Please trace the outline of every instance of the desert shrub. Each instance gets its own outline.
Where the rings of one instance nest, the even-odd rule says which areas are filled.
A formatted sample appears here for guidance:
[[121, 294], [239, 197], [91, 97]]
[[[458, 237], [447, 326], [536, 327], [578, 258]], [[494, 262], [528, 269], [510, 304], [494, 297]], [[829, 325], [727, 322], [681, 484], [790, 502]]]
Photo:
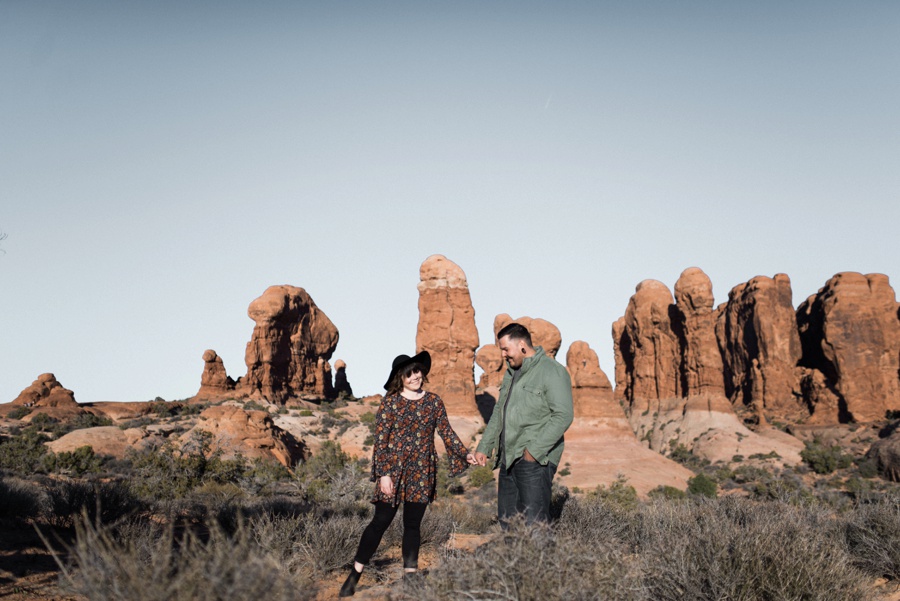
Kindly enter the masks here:
[[369, 471], [365, 460], [354, 460], [341, 449], [340, 444], [334, 441], [325, 441], [320, 449], [306, 461], [298, 466], [295, 471], [295, 484], [305, 499], [311, 502], [330, 506], [337, 511], [347, 511], [359, 513], [367, 507], [366, 501], [372, 490]]
[[783, 470], [777, 476], [764, 471], [759, 475], [759, 479], [754, 482], [747, 482], [744, 488], [750, 492], [753, 497], [762, 500], [769, 500], [792, 504], [811, 504], [816, 502], [816, 495], [803, 481], [797, 474], [789, 470]]
[[454, 526], [454, 532], [470, 534], [485, 534], [497, 520], [496, 503], [489, 505], [477, 502], [455, 502], [445, 503], [437, 500], [435, 507], [441, 506], [449, 512]]
[[666, 485], [661, 485], [656, 488], [648, 492], [648, 496], [652, 499], [660, 498], [662, 499], [675, 500], [687, 498], [687, 494], [686, 492], [674, 487]]
[[900, 580], [900, 496], [889, 495], [874, 503], [860, 505], [848, 515], [845, 532], [847, 544], [855, 564], [873, 577], [886, 577], [895, 581]]
[[47, 498], [47, 508], [44, 517], [45, 521], [54, 527], [70, 527], [82, 515], [93, 521], [110, 523], [140, 510], [144, 506], [134, 495], [127, 484], [115, 481], [101, 482], [92, 482], [84, 480], [48, 480], [43, 487]]
[[850, 455], [845, 455], [839, 446], [835, 445], [826, 446], [817, 436], [813, 441], [806, 441], [804, 450], [800, 454], [805, 463], [817, 474], [826, 474], [834, 472], [835, 470], [849, 467], [852, 463], [853, 459]]
[[233, 483], [238, 484], [252, 482], [254, 469], [243, 456], [239, 455], [232, 459], [223, 459], [221, 450], [211, 450], [211, 441], [212, 435], [204, 431], [198, 431], [179, 450], [170, 444], [159, 448], [133, 452], [129, 457], [134, 475], [132, 482], [135, 492], [140, 495], [152, 499], [167, 499], [184, 497], [199, 487], [212, 483], [223, 484]]
[[60, 565], [65, 583], [71, 591], [94, 601], [129, 599], [135, 601], [212, 601], [262, 599], [269, 601], [313, 599], [316, 592], [314, 583], [289, 570], [277, 555], [260, 546], [248, 526], [243, 525], [231, 536], [213, 524], [207, 536], [202, 538], [189, 529], [179, 538], [172, 527], [165, 528], [153, 527], [111, 530], [84, 519], [76, 522], [76, 541], [68, 551], [72, 563]]
[[863, 600], [872, 598], [868, 577], [853, 566], [840, 538], [838, 523], [829, 512], [808, 506], [796, 506], [774, 501], [762, 503], [732, 498], [719, 501], [699, 497], [692, 503], [652, 502], [642, 509], [638, 551], [643, 565], [644, 585], [653, 601], [733, 599], [747, 601], [792, 600]]
[[96, 473], [102, 470], [103, 461], [101, 457], [96, 455], [91, 446], [85, 445], [78, 448], [71, 452], [65, 451], [55, 454], [51, 452], [45, 457], [44, 466], [50, 471], [57, 472], [69, 475], [76, 475], [80, 476], [89, 473]]
[[560, 534], [589, 544], [593, 541], [619, 541], [629, 547], [635, 546], [634, 534], [640, 507], [637, 503], [632, 504], [630, 501], [623, 503], [619, 497], [589, 494], [573, 497], [567, 502], [557, 523], [557, 527]]
[[82, 413], [69, 420], [67, 420], [63, 426], [65, 432], [94, 427], [107, 426], [113, 425], [112, 419], [95, 415], [91, 413]]
[[688, 485], [687, 492], [692, 495], [708, 497], [709, 498], [716, 498], [718, 486], [715, 481], [702, 473], [688, 479]]
[[494, 477], [493, 470], [488, 466], [477, 466], [468, 471], [468, 477], [467, 475], [468, 486], [472, 488], [480, 488], [485, 485], [494, 481]]
[[595, 489], [587, 493], [587, 497], [597, 497], [614, 504], [620, 505], [623, 509], [629, 509], [636, 508], [638, 504], [638, 498], [636, 490], [627, 483], [627, 479], [623, 476], [619, 475], [616, 480], [607, 487], [606, 485], [600, 485]]
[[648, 598], [642, 593], [636, 561], [627, 557], [615, 544], [607, 541], [595, 541], [589, 544], [556, 533], [552, 527], [544, 524], [527, 525], [515, 519], [506, 531], [499, 533], [472, 553], [445, 553], [443, 561], [429, 573], [428, 578], [394, 593], [392, 598], [430, 601], [468, 599], [515, 599], [519, 601], [548, 601], [568, 599], [642, 600]]
[[43, 444], [50, 439], [39, 430], [40, 426], [30, 426], [26, 428], [0, 442], [0, 468], [22, 475], [27, 475], [46, 471], [46, 458], [51, 451]]
[[18, 406], [10, 411], [6, 416], [10, 419], [19, 420], [24, 417], [30, 414], [33, 410], [29, 407], [23, 406]]
[[37, 517], [43, 512], [46, 501], [46, 497], [39, 486], [30, 481], [14, 477], [2, 477], [0, 481], [0, 518], [23, 520]]

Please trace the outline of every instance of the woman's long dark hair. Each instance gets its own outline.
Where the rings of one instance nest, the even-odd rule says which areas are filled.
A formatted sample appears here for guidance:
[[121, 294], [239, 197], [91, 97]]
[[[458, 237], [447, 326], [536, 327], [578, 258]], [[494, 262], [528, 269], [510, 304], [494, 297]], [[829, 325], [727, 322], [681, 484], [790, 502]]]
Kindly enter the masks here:
[[423, 373], [422, 382], [423, 387], [428, 381], [424, 366], [417, 362], [409, 365], [398, 371], [391, 380], [388, 387], [388, 395], [399, 394], [403, 389], [403, 385], [402, 378], [410, 376], [417, 371]]

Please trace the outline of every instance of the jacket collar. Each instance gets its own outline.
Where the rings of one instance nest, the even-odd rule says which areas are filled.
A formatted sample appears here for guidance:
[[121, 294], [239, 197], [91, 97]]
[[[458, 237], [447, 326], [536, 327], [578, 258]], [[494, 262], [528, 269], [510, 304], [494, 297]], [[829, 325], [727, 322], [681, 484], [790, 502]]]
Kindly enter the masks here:
[[530, 370], [541, 358], [545, 356], [544, 350], [542, 346], [536, 346], [535, 349], [535, 354], [530, 357], [526, 357], [518, 371], [519, 371], [523, 374]]

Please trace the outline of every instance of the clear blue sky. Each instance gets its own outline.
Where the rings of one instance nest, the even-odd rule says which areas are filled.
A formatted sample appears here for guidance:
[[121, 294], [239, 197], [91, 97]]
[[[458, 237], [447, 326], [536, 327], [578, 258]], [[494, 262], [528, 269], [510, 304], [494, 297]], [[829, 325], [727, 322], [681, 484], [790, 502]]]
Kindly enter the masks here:
[[0, 402], [9, 402], [41, 373], [51, 372], [82, 401], [181, 399], [197, 392], [205, 348], [218, 350], [233, 378], [245, 374], [244, 349], [253, 329], [246, 307], [271, 284], [303, 286], [341, 331], [335, 358], [345, 359], [356, 394], [379, 392], [393, 356], [415, 350], [418, 267], [431, 253], [445, 254], [467, 273], [482, 343], [491, 342], [493, 317], [499, 312], [545, 318], [561, 328], [564, 354], [574, 339], [589, 341], [612, 378], [611, 323], [623, 313], [636, 284], [652, 277], [672, 287], [683, 269], [698, 265], [710, 275], [718, 304], [732, 287], [755, 276], [785, 272], [792, 278], [795, 306], [839, 271], [881, 272], [900, 282], [896, 237], [900, 212], [900, 2], [119, 2], [0, 0], [0, 231], [7, 233], [0, 252]]

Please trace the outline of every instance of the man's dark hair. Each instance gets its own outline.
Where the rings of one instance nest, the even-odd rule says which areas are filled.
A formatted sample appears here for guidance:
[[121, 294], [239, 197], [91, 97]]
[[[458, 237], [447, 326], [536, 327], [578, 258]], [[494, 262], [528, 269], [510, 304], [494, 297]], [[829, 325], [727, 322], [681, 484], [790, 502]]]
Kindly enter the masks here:
[[520, 340], [525, 342], [528, 346], [533, 348], [532, 338], [528, 330], [520, 324], [514, 322], [507, 325], [500, 330], [497, 335], [498, 340], [507, 336], [512, 340]]

